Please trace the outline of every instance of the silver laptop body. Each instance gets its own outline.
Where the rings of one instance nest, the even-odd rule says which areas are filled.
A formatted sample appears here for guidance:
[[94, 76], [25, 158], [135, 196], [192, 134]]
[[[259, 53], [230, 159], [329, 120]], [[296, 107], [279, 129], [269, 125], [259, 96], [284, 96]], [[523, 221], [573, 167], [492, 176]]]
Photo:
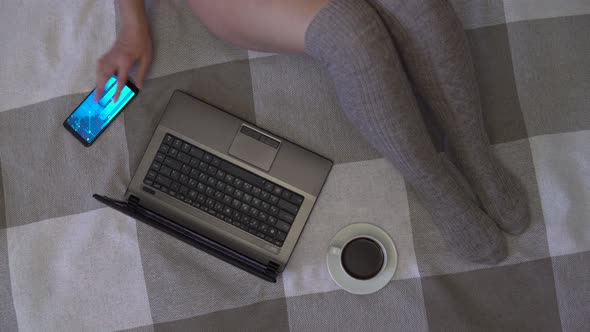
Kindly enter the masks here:
[[[283, 270], [291, 255], [333, 164], [331, 161], [201, 101], [180, 91], [176, 91], [171, 98], [147, 148], [140, 164], [125, 194], [127, 200], [131, 196], [135, 196], [143, 207], [167, 218], [182, 226], [263, 264], [273, 264], [279, 273]], [[154, 188], [155, 182], [146, 178], [166, 136], [170, 135], [219, 159], [263, 179], [264, 186], [271, 189], [270, 183], [274, 184], [273, 191], [278, 192], [277, 187], [292, 193], [291, 198], [295, 201], [303, 199], [297, 210], [283, 243], [279, 246], [258, 236], [254, 229], [243, 226], [238, 227], [227, 220], [223, 220], [189, 203], [187, 196], [173, 197]], [[284, 200], [281, 206], [292, 207], [289, 200]], [[265, 232], [272, 232], [269, 228], [265, 228]], [[195, 167], [198, 160], [192, 160]], [[237, 210], [243, 207], [243, 200]], [[208, 171], [198, 170], [202, 173]]]

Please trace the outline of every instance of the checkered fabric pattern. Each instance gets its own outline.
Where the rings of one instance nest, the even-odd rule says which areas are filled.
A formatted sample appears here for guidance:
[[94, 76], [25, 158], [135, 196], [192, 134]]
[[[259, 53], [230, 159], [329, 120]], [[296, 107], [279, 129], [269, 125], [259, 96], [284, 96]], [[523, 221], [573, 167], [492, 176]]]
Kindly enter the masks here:
[[[186, 6], [154, 1], [150, 10], [156, 59], [143, 92], [91, 148], [83, 148], [60, 124], [93, 86], [96, 58], [110, 47], [116, 36], [116, 16], [113, 1], [66, 0], [49, 2], [5, 1], [0, 6], [0, 281], [0, 331], [162, 330], [319, 331], [590, 331], [590, 0], [452, 0], [463, 22], [472, 47], [482, 96], [487, 128], [498, 157], [526, 186], [533, 224], [523, 236], [509, 238], [510, 258], [494, 267], [466, 263], [449, 252], [426, 211], [397, 171], [366, 143], [340, 112], [332, 83], [325, 70], [307, 56], [264, 54], [237, 49], [216, 39], [191, 15]], [[90, 195], [97, 192], [120, 198], [138, 163], [169, 97], [178, 88], [281, 135], [336, 162], [290, 262], [277, 284], [267, 283], [96, 202]], [[339, 289], [330, 278], [324, 260], [328, 242], [340, 228], [355, 222], [369, 222], [384, 228], [395, 241], [401, 258], [393, 281], [374, 295], [356, 296]]]

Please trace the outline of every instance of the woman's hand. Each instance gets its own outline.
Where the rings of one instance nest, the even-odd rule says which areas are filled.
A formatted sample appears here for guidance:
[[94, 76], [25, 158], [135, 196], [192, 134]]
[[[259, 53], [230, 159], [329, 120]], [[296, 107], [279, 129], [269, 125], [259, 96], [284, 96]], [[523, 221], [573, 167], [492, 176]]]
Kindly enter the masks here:
[[118, 100], [121, 90], [126, 83], [130, 72], [134, 65], [138, 63], [136, 82], [139, 88], [143, 88], [143, 82], [152, 60], [152, 45], [144, 7], [143, 1], [135, 3], [135, 6], [131, 6], [127, 8], [122, 7], [130, 5], [131, 1], [119, 1], [123, 24], [118, 37], [112, 48], [98, 60], [97, 67], [97, 75], [95, 101], [103, 97], [105, 84], [112, 75], [116, 73], [118, 80], [116, 92], [114, 96], [114, 101]]

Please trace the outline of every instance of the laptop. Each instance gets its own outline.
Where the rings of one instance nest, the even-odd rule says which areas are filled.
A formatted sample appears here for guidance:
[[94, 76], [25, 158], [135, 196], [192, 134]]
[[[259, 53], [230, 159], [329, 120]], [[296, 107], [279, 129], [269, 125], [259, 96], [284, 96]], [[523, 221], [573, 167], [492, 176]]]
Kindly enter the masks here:
[[105, 204], [265, 280], [273, 283], [286, 266], [333, 164], [331, 161], [254, 125], [180, 91], [175, 91], [171, 98], [124, 196], [123, 201], [95, 194], [95, 198]]

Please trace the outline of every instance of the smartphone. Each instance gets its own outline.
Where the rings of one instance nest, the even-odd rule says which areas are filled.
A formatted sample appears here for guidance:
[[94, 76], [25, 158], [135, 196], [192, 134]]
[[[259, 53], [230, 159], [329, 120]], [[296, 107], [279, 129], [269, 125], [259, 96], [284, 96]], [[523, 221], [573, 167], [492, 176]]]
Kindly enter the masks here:
[[113, 97], [116, 91], [117, 83], [117, 76], [112, 76], [106, 83], [103, 96], [98, 102], [94, 101], [96, 90], [92, 91], [71, 114], [63, 123], [64, 127], [78, 139], [81, 143], [87, 147], [91, 146], [96, 140], [116, 118], [135, 97], [139, 91], [137, 87], [131, 81], [127, 81], [121, 92], [117, 102], [114, 102]]

